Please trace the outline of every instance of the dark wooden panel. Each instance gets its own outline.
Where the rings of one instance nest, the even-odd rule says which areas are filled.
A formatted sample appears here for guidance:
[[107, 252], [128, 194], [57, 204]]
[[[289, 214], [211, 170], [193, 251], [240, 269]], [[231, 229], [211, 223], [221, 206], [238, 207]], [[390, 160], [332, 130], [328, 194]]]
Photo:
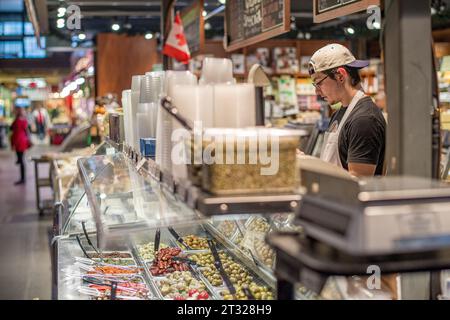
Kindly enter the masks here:
[[97, 95], [102, 96], [108, 93], [115, 93], [120, 97], [122, 91], [131, 87], [131, 79], [133, 75], [143, 74], [146, 72], [151, 71], [153, 64], [161, 63], [161, 59], [160, 55], [157, 51], [157, 44], [155, 39], [147, 40], [142, 36], [131, 36], [108, 33], [97, 35], [96, 68], [96, 77]]
[[435, 43], [435, 55], [437, 58], [441, 58], [445, 56], [450, 55], [450, 43], [448, 42], [437, 42], [439, 43]]
[[450, 28], [446, 28], [448, 29], [437, 30], [433, 31], [433, 35], [434, 41], [439, 42], [450, 42]]

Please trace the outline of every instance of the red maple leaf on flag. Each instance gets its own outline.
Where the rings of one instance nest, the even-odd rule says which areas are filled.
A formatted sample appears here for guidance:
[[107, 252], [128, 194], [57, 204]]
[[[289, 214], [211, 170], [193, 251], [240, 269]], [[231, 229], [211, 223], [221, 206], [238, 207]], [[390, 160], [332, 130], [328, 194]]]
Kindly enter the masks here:
[[181, 34], [176, 34], [176, 38], [178, 39], [178, 45], [181, 46], [185, 45], [187, 42], [185, 37], [184, 34], [180, 33]]
[[174, 22], [170, 31], [168, 37], [164, 46], [163, 53], [164, 54], [178, 60], [183, 63], [188, 63], [190, 56], [189, 47], [188, 47], [186, 38], [184, 33], [182, 21], [179, 12], [177, 12]]

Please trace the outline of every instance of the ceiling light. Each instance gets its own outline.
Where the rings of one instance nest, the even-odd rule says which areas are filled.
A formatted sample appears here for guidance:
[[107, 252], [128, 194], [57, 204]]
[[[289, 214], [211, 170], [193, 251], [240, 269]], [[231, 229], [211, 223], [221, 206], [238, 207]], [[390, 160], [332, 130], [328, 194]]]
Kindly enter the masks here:
[[111, 27], [113, 31], [118, 31], [120, 29], [120, 25], [116, 23], [113, 23]]
[[204, 29], [206, 30], [210, 30], [212, 27], [210, 23], [208, 21], [206, 24], [205, 22]]
[[351, 35], [355, 34], [355, 29], [351, 27], [347, 27], [349, 28], [346, 28], [346, 32]]
[[207, 13], [204, 9], [202, 14], [204, 18], [207, 14]]
[[149, 40], [153, 38], [153, 34], [149, 32], [150, 33], [146, 33], [144, 37], [145, 37], [145, 39]]
[[224, 4], [226, 3], [226, 0], [218, 0], [219, 3]]
[[86, 38], [86, 34], [82, 33], [81, 32], [78, 36], [78, 39], [81, 40], [85, 40]]
[[311, 33], [307, 32], [305, 34], [305, 39], [310, 40], [311, 38]]

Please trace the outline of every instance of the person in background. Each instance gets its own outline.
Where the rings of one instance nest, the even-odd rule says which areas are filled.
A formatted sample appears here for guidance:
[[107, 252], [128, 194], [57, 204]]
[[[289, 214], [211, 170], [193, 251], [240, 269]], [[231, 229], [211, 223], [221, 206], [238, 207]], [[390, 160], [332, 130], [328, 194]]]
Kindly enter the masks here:
[[42, 141], [45, 139], [47, 130], [48, 129], [50, 128], [51, 124], [50, 118], [47, 110], [46, 110], [41, 102], [39, 102], [33, 112], [33, 116], [36, 129], [36, 132], [40, 140]]
[[25, 151], [31, 146], [30, 138], [29, 140], [28, 123], [24, 109], [19, 107], [15, 107], [15, 118], [11, 126], [12, 135], [11, 138], [11, 145], [12, 149], [16, 151], [17, 156], [17, 160], [16, 164], [20, 165], [20, 179], [14, 185], [24, 184], [26, 180], [25, 170], [24, 155]]

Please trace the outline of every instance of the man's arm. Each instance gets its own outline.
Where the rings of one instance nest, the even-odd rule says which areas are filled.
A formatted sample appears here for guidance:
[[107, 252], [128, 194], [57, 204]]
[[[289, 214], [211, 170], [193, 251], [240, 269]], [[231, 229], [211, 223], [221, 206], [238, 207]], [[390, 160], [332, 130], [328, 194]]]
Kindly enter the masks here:
[[375, 175], [376, 165], [369, 164], [355, 163], [349, 163], [348, 166], [348, 170], [351, 175], [358, 177], [368, 177], [373, 176]]
[[380, 123], [376, 117], [370, 116], [360, 116], [350, 124], [348, 134], [348, 149], [347, 160], [349, 173], [357, 177], [370, 176], [374, 176], [376, 171], [377, 164], [380, 158], [385, 138], [385, 129], [382, 123]]

